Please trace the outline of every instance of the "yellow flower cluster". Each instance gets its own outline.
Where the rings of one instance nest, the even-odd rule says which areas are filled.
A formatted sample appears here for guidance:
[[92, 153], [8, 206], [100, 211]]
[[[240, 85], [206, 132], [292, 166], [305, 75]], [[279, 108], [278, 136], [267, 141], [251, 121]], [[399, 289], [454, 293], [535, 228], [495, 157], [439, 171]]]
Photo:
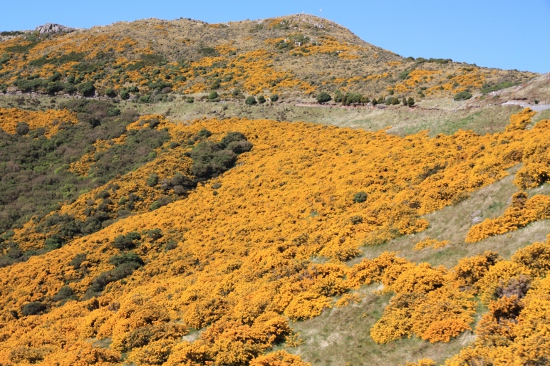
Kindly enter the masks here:
[[16, 108], [0, 108], [0, 128], [6, 132], [12, 134], [17, 133], [17, 126], [21, 123], [27, 123], [29, 130], [33, 130], [44, 127], [45, 131], [44, 135], [49, 138], [57, 133], [59, 126], [65, 123], [77, 123], [76, 113], [65, 110], [28, 111]]
[[[185, 141], [205, 127], [213, 133], [212, 140], [217, 141], [229, 131], [242, 131], [254, 145], [252, 151], [240, 155], [236, 166], [211, 182], [199, 186], [183, 198], [151, 212], [140, 206], [131, 217], [119, 220], [93, 234], [73, 240], [57, 250], [0, 269], [0, 363], [61, 362], [68, 358], [74, 363], [118, 363], [123, 353], [135, 364], [242, 364], [289, 363], [302, 364], [300, 360], [283, 352], [265, 356], [273, 346], [293, 337], [287, 319], [306, 319], [319, 315], [324, 309], [335, 305], [337, 296], [353, 302], [353, 290], [376, 281], [395, 294], [379, 320], [371, 329], [373, 340], [382, 343], [413, 335], [431, 342], [445, 342], [471, 327], [475, 312], [475, 294], [487, 304], [515, 291], [522, 296], [525, 281], [548, 271], [546, 244], [522, 250], [508, 262], [489, 252], [462, 260], [453, 269], [413, 263], [390, 252], [351, 266], [343, 262], [358, 256], [362, 245], [377, 245], [396, 237], [422, 231], [430, 224], [421, 216], [457, 202], [471, 193], [508, 175], [507, 169], [521, 162], [527, 149], [537, 141], [548, 140], [550, 131], [542, 121], [530, 130], [516, 130], [481, 136], [465, 131], [430, 138], [426, 132], [404, 137], [304, 123], [286, 123], [248, 119], [203, 120], [175, 125], [159, 117], [159, 128], [167, 128], [173, 141]], [[118, 209], [121, 196], [133, 192], [146, 200], [159, 192], [143, 183], [151, 172], [165, 178], [176, 168], [185, 174], [190, 163], [181, 147], [159, 153], [157, 164], [149, 164], [116, 180], [121, 194], [106, 185], [60, 210], [81, 218], [86, 199], [94, 197], [101, 189], [110, 191], [113, 209]], [[145, 264], [126, 278], [108, 283], [97, 298], [83, 298], [96, 279], [116, 268], [108, 260], [122, 251], [113, 245], [115, 238], [134, 231], [143, 237], [134, 250]], [[538, 328], [545, 314], [536, 297], [527, 295], [524, 310], [518, 319], [517, 346], [528, 357], [538, 357], [532, 342], [544, 343], [545, 332]], [[40, 247], [31, 229], [39, 223], [30, 222], [11, 238], [23, 248]], [[23, 316], [21, 309], [27, 304], [38, 301], [48, 306], [44, 314]], [[53, 298], [67, 285], [81, 301], [69, 300], [63, 304]], [[74, 349], [91, 339], [95, 341], [80, 356]], [[537, 197], [524, 201], [524, 207], [537, 207]], [[147, 236], [154, 230], [163, 236], [159, 243]], [[112, 342], [109, 350], [98, 346], [101, 342]], [[542, 339], [531, 338], [531, 326]], [[517, 215], [529, 215], [529, 210], [521, 209]], [[517, 195], [514, 208], [524, 199]], [[543, 289], [538, 299], [545, 299]]]

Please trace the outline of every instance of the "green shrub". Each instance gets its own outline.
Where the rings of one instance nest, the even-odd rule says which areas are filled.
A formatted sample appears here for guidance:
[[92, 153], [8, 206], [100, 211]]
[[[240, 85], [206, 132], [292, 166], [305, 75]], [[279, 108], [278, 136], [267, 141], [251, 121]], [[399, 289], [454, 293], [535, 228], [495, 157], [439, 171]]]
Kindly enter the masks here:
[[196, 136], [195, 140], [199, 140], [206, 139], [212, 135], [212, 132], [204, 128], [200, 130], [199, 130]]
[[109, 283], [120, 280], [129, 276], [137, 269], [143, 265], [143, 262], [140, 257], [132, 253], [129, 253], [124, 255], [111, 257], [110, 264], [117, 263], [115, 268], [109, 271], [101, 273], [100, 275], [93, 279], [91, 284], [84, 295], [84, 299], [94, 297], [99, 295]]
[[173, 201], [169, 198], [171, 197], [164, 196], [156, 200], [150, 205], [149, 210], [149, 211], [153, 211], [168, 204], [172, 202]]
[[211, 102], [215, 102], [219, 101], [219, 96], [217, 92], [215, 91], [211, 91], [208, 96], [208, 100]]
[[65, 285], [53, 296], [53, 300], [56, 301], [62, 301], [70, 298], [74, 298], [74, 290], [69, 286]]
[[193, 159], [193, 164], [191, 170], [194, 175], [200, 180], [208, 179], [219, 175], [233, 166], [236, 161], [238, 154], [252, 149], [252, 144], [248, 142], [246, 136], [239, 132], [229, 132], [220, 143], [207, 142], [202, 142], [193, 147], [191, 151], [185, 154]]
[[147, 186], [152, 187], [156, 186], [158, 184], [159, 180], [159, 178], [158, 174], [154, 173], [152, 173], [148, 178], [146, 184]]
[[344, 95], [338, 90], [334, 93], [334, 101], [338, 103], [341, 103], [344, 99]]
[[266, 101], [265, 97], [262, 95], [260, 95], [257, 99], [258, 103], [261, 104], [265, 103]]
[[16, 133], [21, 136], [27, 135], [29, 132], [29, 125], [25, 122], [19, 122], [16, 127]]
[[125, 250], [132, 249], [136, 247], [136, 242], [141, 239], [141, 238], [140, 234], [134, 231], [135, 232], [130, 232], [125, 235], [122, 235], [115, 237], [113, 244], [114, 247], [120, 250]]
[[246, 141], [247, 139], [245, 135], [240, 132], [228, 132], [226, 136], [223, 137], [219, 144], [222, 149], [225, 149], [230, 143], [238, 141]]
[[109, 259], [109, 263], [115, 266], [119, 266], [125, 263], [135, 263], [139, 265], [140, 266], [144, 265], [144, 262], [140, 256], [132, 252], [128, 253], [126, 253], [118, 255], [113, 256]]
[[86, 261], [87, 254], [85, 253], [81, 253], [79, 254], [78, 254], [73, 258], [69, 264], [76, 270], [80, 269], [81, 265], [84, 261]]
[[332, 98], [329, 94], [325, 92], [321, 92], [321, 93], [317, 95], [316, 99], [319, 104], [322, 104], [327, 102], [331, 100], [332, 100]]
[[219, 56], [219, 55], [218, 51], [214, 48], [210, 47], [202, 47], [204, 48], [200, 48], [198, 51], [202, 56], [207, 57], [212, 57]]
[[93, 83], [91, 82], [88, 82], [78, 85], [77, 89], [82, 96], [89, 97], [93, 96], [95, 93], [95, 87]]
[[236, 161], [237, 155], [229, 150], [222, 149], [218, 144], [210, 142], [201, 142], [193, 148], [189, 155], [193, 160], [193, 164], [191, 170], [196, 177], [200, 179], [206, 179], [219, 175], [234, 165]]
[[157, 228], [158, 229], [149, 230], [147, 233], [148, 238], [153, 241], [155, 241], [163, 237], [163, 234], [161, 230]]
[[406, 70], [399, 73], [398, 77], [400, 80], [404, 80], [409, 78], [410, 70]]
[[210, 89], [219, 89], [221, 85], [221, 80], [218, 78], [214, 80], [210, 86]]
[[105, 91], [105, 95], [111, 98], [117, 97], [115, 96], [117, 95], [114, 89], [112, 88], [107, 88]]
[[470, 92], [466, 91], [463, 91], [456, 94], [455, 95], [453, 99], [456, 101], [466, 100], [472, 98], [472, 94]]
[[353, 93], [349, 92], [351, 93], [345, 93], [347, 94], [343, 97], [342, 102], [343, 105], [348, 106], [352, 104], [360, 104], [363, 98], [363, 97], [361, 94], [357, 93]]
[[270, 96], [271, 103], [272, 102], [276, 102], [280, 99], [279, 98], [278, 94], [274, 94]]
[[37, 301], [36, 301], [25, 304], [22, 308], [21, 311], [23, 315], [23, 316], [36, 315], [43, 312], [47, 309], [46, 305], [41, 302]]
[[61, 238], [56, 235], [53, 235], [45, 240], [44, 245], [46, 249], [51, 250], [61, 248], [64, 243], [64, 242]]
[[253, 105], [257, 104], [256, 98], [253, 96], [248, 96], [245, 100], [245, 104], [248, 105], [252, 106]]
[[362, 191], [355, 193], [354, 197], [353, 198], [353, 202], [356, 203], [361, 203], [366, 201], [367, 200], [367, 196], [366, 192]]
[[123, 89], [120, 92], [120, 97], [122, 100], [126, 100], [129, 99], [130, 95], [128, 91], [129, 90]]
[[174, 241], [170, 241], [165, 244], [165, 251], [169, 251], [175, 249], [177, 247], [177, 243]]

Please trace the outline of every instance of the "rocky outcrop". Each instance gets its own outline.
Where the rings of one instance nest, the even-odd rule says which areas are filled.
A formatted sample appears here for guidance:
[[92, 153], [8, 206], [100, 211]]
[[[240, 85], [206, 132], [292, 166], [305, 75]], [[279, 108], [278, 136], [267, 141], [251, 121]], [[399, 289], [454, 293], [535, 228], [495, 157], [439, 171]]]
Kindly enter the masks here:
[[38, 27], [34, 30], [40, 34], [48, 34], [64, 32], [70, 32], [74, 31], [74, 28], [67, 27], [59, 24], [49, 23], [47, 23]]

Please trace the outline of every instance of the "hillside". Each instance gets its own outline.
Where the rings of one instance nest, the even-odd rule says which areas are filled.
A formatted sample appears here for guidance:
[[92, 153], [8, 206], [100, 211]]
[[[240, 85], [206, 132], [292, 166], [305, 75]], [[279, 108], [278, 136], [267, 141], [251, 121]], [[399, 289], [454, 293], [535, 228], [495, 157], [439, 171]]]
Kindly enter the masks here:
[[379, 100], [392, 96], [398, 99], [452, 96], [465, 91], [472, 93], [499, 89], [524, 82], [534, 77], [534, 73], [483, 68], [446, 59], [405, 58], [362, 41], [348, 30], [328, 20], [309, 15], [301, 14], [271, 19], [213, 24], [187, 19], [168, 21], [151, 19], [80, 30], [69, 30], [53, 33], [26, 32], [21, 35], [10, 36], [0, 44], [0, 92], [37, 92], [54, 95], [67, 94], [93, 95], [124, 99], [136, 99], [144, 103], [170, 99], [171, 95], [199, 96], [215, 90], [221, 99], [238, 100], [246, 95], [269, 97], [274, 94], [284, 98], [301, 99], [314, 96], [322, 92], [360, 93], [366, 98]]
[[[2, 34], [0, 79], [6, 93], [0, 97], [0, 365], [327, 365], [366, 364], [416, 366], [509, 365], [542, 365], [550, 363], [548, 320], [550, 311], [550, 100], [548, 75], [480, 68], [446, 60], [406, 59], [367, 43], [331, 21], [307, 15], [213, 25], [188, 19], [165, 21], [153, 19], [82, 30], [64, 29], [56, 33], [20, 32]], [[318, 103], [315, 99], [322, 91], [336, 98], [339, 89], [344, 100]], [[266, 103], [246, 104], [246, 96], [267, 96]], [[386, 100], [415, 97], [411, 105]], [[378, 106], [365, 98], [381, 98]], [[464, 91], [472, 97], [455, 98]]]

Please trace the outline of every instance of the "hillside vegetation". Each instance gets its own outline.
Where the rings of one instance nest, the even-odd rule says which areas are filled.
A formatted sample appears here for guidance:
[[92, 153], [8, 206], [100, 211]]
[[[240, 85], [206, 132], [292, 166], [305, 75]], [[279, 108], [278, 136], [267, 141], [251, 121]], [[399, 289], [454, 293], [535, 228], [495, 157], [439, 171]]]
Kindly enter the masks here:
[[[40, 219], [35, 219], [3, 235], [4, 256], [14, 257], [14, 251], [30, 258], [0, 268], [2, 283], [2, 363], [117, 363], [126, 360], [140, 364], [243, 364], [269, 364], [268, 358], [296, 359], [282, 351], [269, 356], [261, 356], [278, 344], [291, 351], [300, 341], [287, 322], [319, 316], [324, 309], [361, 300], [361, 288], [374, 282], [383, 284], [382, 296], [393, 294], [383, 313], [369, 331], [374, 342], [382, 344], [412, 335], [429, 342], [446, 342], [470, 329], [478, 333], [477, 341], [447, 362], [452, 365], [468, 359], [514, 358], [521, 350], [523, 359], [546, 359], [545, 348], [532, 345], [545, 339], [536, 324], [544, 319], [546, 259], [549, 242], [529, 245], [505, 260], [495, 251], [461, 259], [452, 267], [435, 267], [425, 262], [415, 263], [391, 251], [350, 264], [363, 247], [376, 246], [401, 236], [410, 236], [425, 230], [431, 225], [424, 215], [465, 200], [470, 193], [508, 176], [507, 169], [522, 163], [513, 180], [518, 188], [505, 212], [499, 217], [474, 224], [458, 245], [471, 245], [490, 236], [505, 234], [550, 217], [550, 196], [540, 194], [530, 195], [522, 192], [545, 184], [548, 177], [548, 120], [539, 121], [532, 129], [525, 129], [534, 113], [527, 109], [513, 116], [505, 132], [481, 136], [465, 131], [430, 138], [424, 132], [404, 137], [302, 123], [285, 123], [248, 119], [200, 120], [189, 125], [169, 123], [163, 116], [143, 116], [126, 127], [124, 133], [105, 142], [95, 142], [107, 152], [120, 146], [132, 131], [153, 130], [165, 131], [170, 137], [155, 149], [156, 157], [136, 170], [114, 178]], [[236, 166], [219, 175], [213, 171], [204, 177], [196, 155], [209, 144], [218, 152], [226, 145], [241, 153]], [[84, 178], [92, 172], [95, 158], [86, 154], [67, 168]], [[434, 250], [452, 244], [443, 238], [430, 239], [416, 244], [417, 250]], [[164, 196], [171, 205], [152, 205]], [[181, 337], [201, 329], [194, 338]], [[490, 312], [478, 313], [486, 305]]]
[[546, 323], [550, 315], [550, 121], [547, 77], [525, 72], [487, 69], [446, 60], [407, 59], [361, 41], [346, 29], [330, 21], [305, 14], [257, 21], [211, 24], [185, 19], [171, 21], [149, 20], [49, 34], [7, 32], [0, 44], [0, 112], [0, 365], [325, 365], [368, 364], [413, 366], [512, 365], [542, 365], [550, 363], [550, 334]]
[[[291, 99], [313, 97], [323, 92], [349, 94], [347, 98], [355, 103], [374, 99], [378, 100], [452, 96], [463, 99], [476, 92], [485, 93], [524, 82], [534, 77], [534, 73], [483, 68], [446, 59], [405, 58], [362, 41], [346, 29], [328, 20], [309, 15], [301, 14], [271, 19], [213, 24], [186, 19], [168, 21], [151, 19], [74, 31], [66, 33], [42, 34], [27, 32], [0, 42], [0, 91], [38, 92], [52, 95], [63, 94], [95, 95], [123, 99], [134, 99], [146, 103], [170, 99], [171, 94], [196, 96], [202, 93], [217, 92], [216, 98], [238, 100], [246, 95], [270, 97], [274, 95]], [[354, 95], [362, 95], [363, 101]]]

